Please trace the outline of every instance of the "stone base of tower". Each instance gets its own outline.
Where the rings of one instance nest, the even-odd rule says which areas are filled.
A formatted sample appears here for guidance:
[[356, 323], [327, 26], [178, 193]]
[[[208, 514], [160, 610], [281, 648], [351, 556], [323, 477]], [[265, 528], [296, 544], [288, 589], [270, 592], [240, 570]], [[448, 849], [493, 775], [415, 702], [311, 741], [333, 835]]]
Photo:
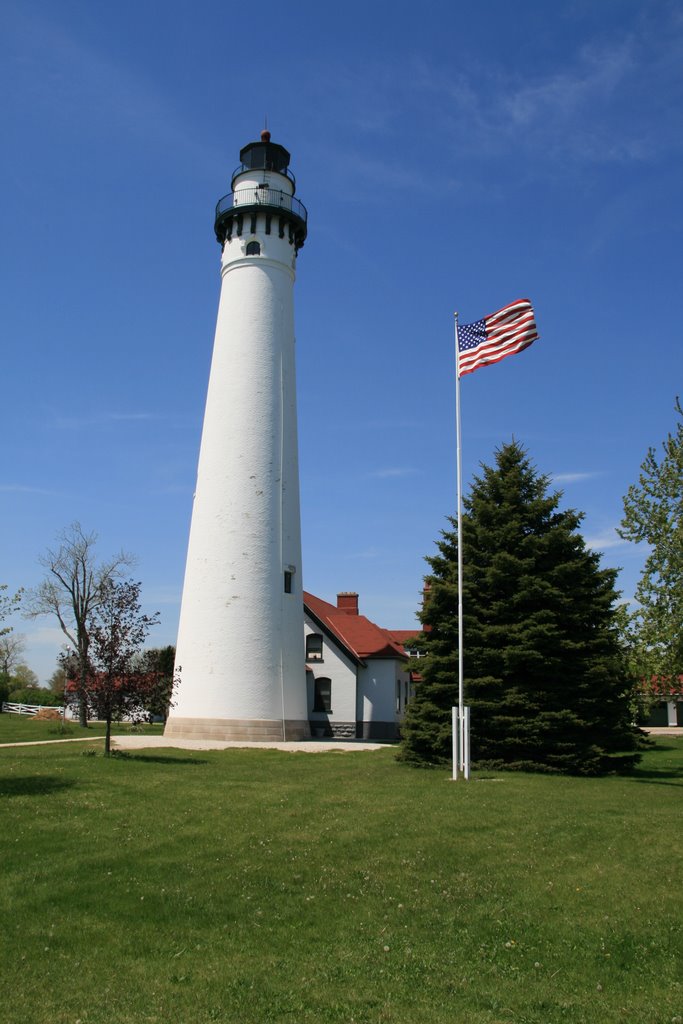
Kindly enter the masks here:
[[246, 740], [254, 742], [281, 741], [294, 741], [310, 738], [309, 721], [290, 720], [220, 719], [169, 717], [164, 730], [164, 737], [182, 739], [220, 740], [225, 741], [238, 740]]

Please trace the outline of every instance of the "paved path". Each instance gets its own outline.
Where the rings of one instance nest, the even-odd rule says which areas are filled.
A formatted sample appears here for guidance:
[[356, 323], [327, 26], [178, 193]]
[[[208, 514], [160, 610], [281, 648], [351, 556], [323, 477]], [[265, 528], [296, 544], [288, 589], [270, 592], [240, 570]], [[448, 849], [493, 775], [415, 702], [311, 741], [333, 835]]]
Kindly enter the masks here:
[[166, 738], [162, 736], [120, 736], [112, 736], [112, 744], [116, 749], [127, 750], [149, 748], [170, 748], [194, 750], [219, 750], [231, 748], [275, 749], [290, 752], [299, 752], [318, 753], [334, 751], [371, 751], [386, 748], [386, 743], [361, 741], [323, 740], [314, 739], [298, 741], [243, 741], [237, 740], [227, 741], [194, 739]]
[[[130, 750], [156, 748], [165, 748], [205, 750], [220, 750], [230, 748], [277, 749], [289, 752], [301, 752], [316, 753], [340, 751], [372, 751], [381, 749], [394, 744], [356, 740], [325, 740], [313, 739], [287, 742], [277, 741], [230, 741], [168, 738], [156, 735], [112, 735], [112, 747], [121, 750]], [[0, 748], [9, 747], [20, 747], [60, 743], [70, 743], [104, 741], [104, 736], [94, 735], [90, 737], [81, 737], [56, 740], [23, 741], [0, 744]], [[683, 739], [683, 727], [653, 727], [643, 730], [654, 736], [675, 736]]]
[[[371, 751], [381, 749], [391, 744], [365, 741], [309, 740], [282, 742], [274, 741], [231, 741], [167, 738], [157, 735], [113, 735], [111, 739], [112, 749], [133, 750], [155, 748], [164, 748], [206, 750], [220, 750], [230, 748], [276, 749], [291, 752], [305, 751], [311, 753], [318, 753], [334, 751]], [[0, 749], [7, 747], [23, 747], [62, 743], [94, 742], [105, 740], [103, 735], [50, 740], [24, 741], [0, 743]]]
[[24, 747], [50, 744], [87, 742], [91, 742], [104, 739], [104, 735], [94, 735], [90, 737], [81, 737], [52, 740], [20, 741], [4, 743], [0, 743], [0, 748], [11, 747]]

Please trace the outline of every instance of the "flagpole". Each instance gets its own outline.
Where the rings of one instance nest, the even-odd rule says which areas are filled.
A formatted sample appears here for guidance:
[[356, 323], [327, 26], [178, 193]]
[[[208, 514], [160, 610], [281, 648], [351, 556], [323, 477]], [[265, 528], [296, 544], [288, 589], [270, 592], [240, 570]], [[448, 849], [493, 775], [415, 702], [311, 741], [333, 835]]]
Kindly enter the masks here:
[[[507, 356], [523, 350], [538, 338], [533, 308], [529, 299], [521, 299], [478, 321], [464, 326], [463, 373], [468, 374], [482, 366], [498, 362]], [[461, 369], [458, 316], [457, 311], [454, 315], [455, 341], [457, 467], [457, 576], [458, 600], [458, 707], [452, 706], [453, 779], [457, 779], [460, 769], [465, 779], [470, 777], [470, 708], [464, 706], [463, 614], [462, 459], [460, 384]]]
[[460, 767], [465, 771], [464, 752], [463, 676], [463, 612], [462, 589], [463, 566], [462, 543], [462, 446], [461, 423], [460, 384], [459, 355], [458, 348], [458, 313], [454, 313], [455, 340], [456, 382], [456, 430], [457, 452], [457, 541], [458, 611], [458, 718], [460, 735], [459, 750]]

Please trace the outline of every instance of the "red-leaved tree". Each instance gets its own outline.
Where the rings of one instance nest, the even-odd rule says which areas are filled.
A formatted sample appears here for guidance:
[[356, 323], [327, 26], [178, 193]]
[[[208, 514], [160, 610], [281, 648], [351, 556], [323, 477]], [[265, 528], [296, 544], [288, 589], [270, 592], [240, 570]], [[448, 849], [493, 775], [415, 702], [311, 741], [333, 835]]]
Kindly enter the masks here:
[[[65, 694], [67, 698], [75, 703], [84, 701], [89, 711], [106, 723], [105, 755], [109, 756], [111, 748], [111, 723], [124, 717], [142, 717], [151, 692], [159, 685], [155, 673], [142, 670], [136, 666], [136, 658], [142, 648], [150, 630], [159, 620], [159, 612], [149, 615], [142, 613], [140, 599], [141, 583], [130, 580], [119, 581], [108, 580], [103, 584], [97, 606], [90, 610], [88, 626], [89, 638], [88, 666], [84, 676], [71, 671]], [[75, 662], [65, 661], [67, 672]]]

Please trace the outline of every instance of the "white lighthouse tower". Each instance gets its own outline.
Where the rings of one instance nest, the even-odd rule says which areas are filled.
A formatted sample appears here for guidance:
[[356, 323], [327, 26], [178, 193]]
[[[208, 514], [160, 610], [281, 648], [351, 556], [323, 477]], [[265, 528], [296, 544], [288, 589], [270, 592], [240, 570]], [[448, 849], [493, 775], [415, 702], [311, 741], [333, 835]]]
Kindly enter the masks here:
[[216, 205], [215, 233], [222, 246], [221, 292], [203, 429], [182, 600], [176, 658], [176, 703], [166, 724], [166, 736], [235, 739], [296, 739], [309, 734], [303, 643], [303, 621], [293, 301], [296, 260], [307, 234], [307, 211], [295, 195], [295, 179], [289, 168], [290, 154], [264, 131], [260, 140], [243, 147], [229, 194]]

